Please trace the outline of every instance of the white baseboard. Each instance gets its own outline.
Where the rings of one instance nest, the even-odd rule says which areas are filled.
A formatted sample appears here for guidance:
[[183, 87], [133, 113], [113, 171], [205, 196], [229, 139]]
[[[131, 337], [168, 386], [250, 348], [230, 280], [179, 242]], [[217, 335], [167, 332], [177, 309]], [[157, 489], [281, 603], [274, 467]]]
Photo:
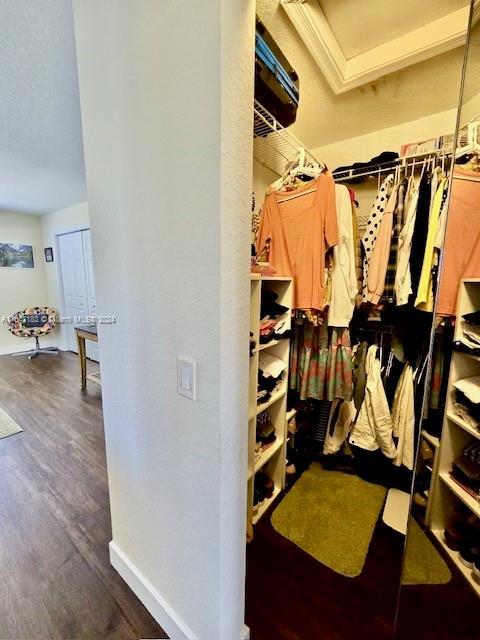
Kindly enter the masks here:
[[170, 640], [198, 640], [197, 637], [188, 626], [172, 608], [155, 588], [113, 541], [109, 542], [110, 561], [112, 565], [158, 623], [169, 636]]
[[244, 625], [243, 629], [240, 636], [240, 640], [250, 640], [250, 630], [248, 626], [246, 625]]

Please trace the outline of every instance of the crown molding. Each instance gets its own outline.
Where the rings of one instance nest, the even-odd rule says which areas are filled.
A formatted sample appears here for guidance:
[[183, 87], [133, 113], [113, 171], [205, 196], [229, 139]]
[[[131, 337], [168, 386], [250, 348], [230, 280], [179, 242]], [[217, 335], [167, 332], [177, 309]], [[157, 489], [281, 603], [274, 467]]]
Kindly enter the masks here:
[[[469, 8], [459, 9], [390, 41], [347, 60], [317, 0], [281, 0], [282, 6], [335, 94], [341, 94], [411, 65], [431, 58], [453, 49], [465, 43], [468, 26]], [[480, 0], [475, 1], [473, 15], [473, 24], [480, 18]]]

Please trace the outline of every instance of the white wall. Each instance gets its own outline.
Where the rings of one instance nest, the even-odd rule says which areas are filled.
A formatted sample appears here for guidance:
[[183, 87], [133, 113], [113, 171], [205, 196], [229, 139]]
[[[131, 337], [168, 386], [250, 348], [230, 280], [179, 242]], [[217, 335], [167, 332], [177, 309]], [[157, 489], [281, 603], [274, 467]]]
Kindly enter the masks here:
[[[356, 162], [365, 162], [378, 155], [383, 151], [395, 151], [400, 154], [401, 145], [455, 133], [457, 110], [452, 109], [391, 127], [379, 130], [375, 132], [340, 141], [330, 145], [326, 145], [312, 150], [315, 156], [326, 164], [331, 171], [341, 166], [348, 166]], [[348, 185], [355, 191], [359, 207], [357, 211], [357, 217], [361, 219], [368, 216], [378, 189], [378, 177], [368, 179], [365, 183]]]
[[326, 163], [330, 170], [359, 161], [365, 162], [384, 151], [395, 151], [399, 153], [402, 144], [426, 140], [455, 132], [457, 109], [455, 108], [403, 123], [392, 127], [381, 129], [375, 132], [339, 141], [332, 144], [315, 148], [312, 151], [317, 158]]
[[[143, 0], [140, 4], [128, 0], [74, 1], [76, 39], [98, 312], [117, 316], [116, 325], [99, 327], [102, 346], [102, 383], [113, 534], [111, 560], [171, 637], [207, 640], [236, 640], [243, 627], [246, 498], [248, 365], [249, 246], [251, 167], [254, 7], [252, 1]], [[198, 400], [194, 402], [176, 394], [176, 356], [190, 356], [198, 362]]]
[[[33, 245], [35, 269], [0, 268], [0, 353], [4, 354], [28, 350], [34, 346], [33, 339], [27, 340], [13, 336], [8, 330], [7, 326], [1, 320], [5, 316], [10, 315], [27, 307], [36, 306], [47, 306], [49, 302], [47, 292], [44, 254], [40, 218], [36, 216], [13, 212], [0, 212], [0, 242], [7, 242]], [[46, 338], [42, 342], [43, 347], [51, 344], [50, 339]]]
[[[90, 227], [88, 203], [83, 202], [63, 209], [46, 214], [40, 218], [41, 222], [43, 241], [43, 247], [53, 247], [54, 262], [45, 264], [47, 293], [48, 304], [60, 314], [64, 312], [60, 276], [60, 261], [56, 235], [66, 233]], [[64, 350], [68, 350], [67, 333], [60, 323], [55, 333], [56, 346]]]

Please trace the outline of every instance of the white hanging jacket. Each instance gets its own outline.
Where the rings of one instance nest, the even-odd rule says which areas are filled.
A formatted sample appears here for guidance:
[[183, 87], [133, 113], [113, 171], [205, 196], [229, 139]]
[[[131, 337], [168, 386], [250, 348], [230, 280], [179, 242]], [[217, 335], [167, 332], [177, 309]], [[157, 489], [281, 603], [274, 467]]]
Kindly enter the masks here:
[[419, 195], [417, 186], [412, 184], [411, 199], [405, 223], [400, 233], [399, 238], [396, 273], [395, 280], [395, 293], [398, 306], [403, 305], [408, 303], [409, 296], [412, 292], [412, 286], [410, 266], [410, 257], [416, 217], [416, 213]]
[[386, 457], [392, 459], [396, 457], [397, 453], [393, 439], [392, 418], [381, 378], [381, 363], [376, 357], [378, 349], [376, 345], [371, 345], [368, 350], [366, 358], [366, 374], [367, 378], [364, 398], [356, 421], [351, 432], [349, 440], [350, 444], [371, 451], [380, 449]]
[[328, 325], [338, 327], [348, 327], [352, 317], [355, 304], [355, 299], [358, 293], [358, 283], [356, 275], [355, 256], [355, 251], [353, 235], [352, 204], [348, 189], [343, 185], [335, 185], [338, 238], [338, 244], [334, 247], [333, 252], [332, 287], [331, 298], [328, 313]]
[[411, 365], [406, 364], [398, 382], [394, 398], [392, 410], [393, 434], [398, 439], [397, 448], [397, 455], [394, 461], [394, 465], [401, 466], [402, 464], [410, 470], [413, 470], [414, 464], [414, 445], [415, 425], [414, 402], [414, 390], [413, 371]]

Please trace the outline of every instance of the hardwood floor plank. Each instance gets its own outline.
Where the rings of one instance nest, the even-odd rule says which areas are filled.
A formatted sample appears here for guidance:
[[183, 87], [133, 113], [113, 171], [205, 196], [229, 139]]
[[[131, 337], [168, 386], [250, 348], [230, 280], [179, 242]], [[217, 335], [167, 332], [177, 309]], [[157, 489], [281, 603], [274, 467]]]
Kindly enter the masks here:
[[0, 597], [0, 638], [15, 640], [36, 639], [109, 639], [167, 638], [165, 634], [109, 563], [108, 552], [111, 530], [100, 388], [92, 384], [84, 393], [79, 389], [77, 356], [61, 352], [56, 358], [39, 358], [32, 361], [6, 356], [0, 356], [0, 406], [24, 429], [23, 433], [0, 440]]

